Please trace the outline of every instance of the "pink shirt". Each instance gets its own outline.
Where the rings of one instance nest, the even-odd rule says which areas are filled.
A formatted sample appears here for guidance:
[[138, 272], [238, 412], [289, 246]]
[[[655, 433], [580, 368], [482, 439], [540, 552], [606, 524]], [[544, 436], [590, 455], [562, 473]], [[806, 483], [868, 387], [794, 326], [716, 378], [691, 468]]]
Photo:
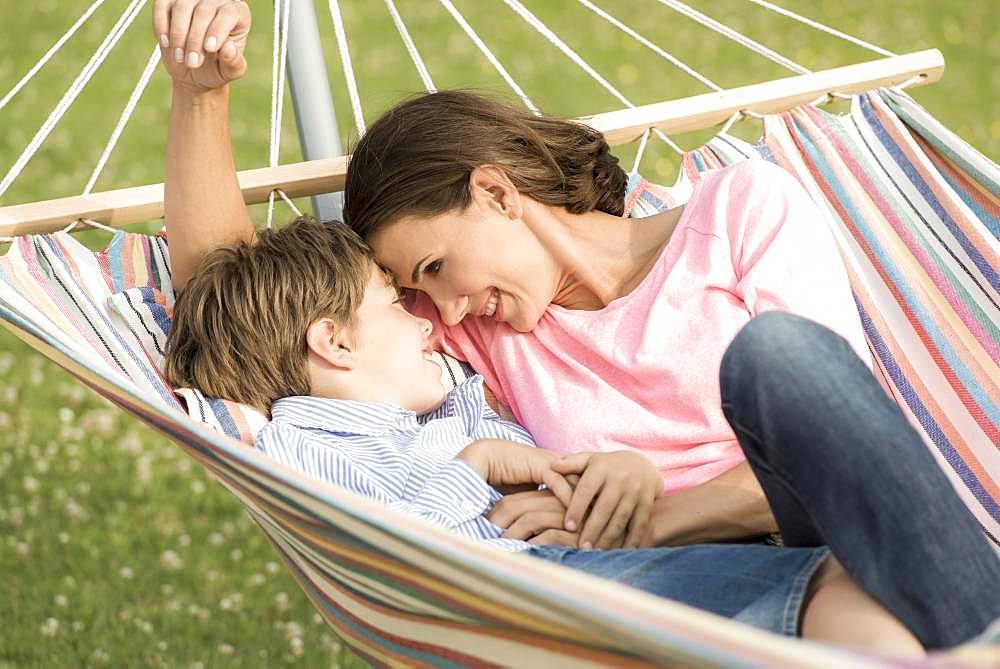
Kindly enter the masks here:
[[698, 182], [661, 257], [634, 291], [597, 311], [570, 310], [551, 304], [533, 332], [523, 334], [493, 320], [467, 317], [456, 327], [443, 327], [433, 303], [421, 293], [412, 310], [433, 320], [447, 352], [468, 361], [543, 448], [559, 452], [637, 450], [651, 458], [663, 476], [665, 493], [691, 487], [718, 476], [743, 461], [743, 455], [721, 410], [718, 372], [723, 352], [741, 327], [755, 315], [773, 309], [794, 312], [824, 324], [843, 335], [869, 365], [870, 358], [845, 271], [831, 235], [814, 204], [792, 175], [769, 163], [754, 160], [705, 174]]

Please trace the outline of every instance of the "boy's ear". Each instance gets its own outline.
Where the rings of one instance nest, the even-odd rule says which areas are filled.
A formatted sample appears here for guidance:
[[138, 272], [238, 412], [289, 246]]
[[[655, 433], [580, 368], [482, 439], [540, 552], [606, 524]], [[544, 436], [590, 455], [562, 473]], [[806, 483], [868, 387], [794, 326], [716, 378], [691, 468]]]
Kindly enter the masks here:
[[337, 323], [331, 318], [320, 318], [309, 326], [306, 333], [306, 341], [310, 356], [324, 361], [327, 365], [347, 370], [354, 368], [357, 362], [354, 340], [348, 328]]
[[520, 219], [523, 213], [521, 195], [504, 170], [494, 165], [482, 165], [473, 169], [470, 175], [470, 192], [474, 201], [481, 205], [498, 211], [505, 216], [511, 219]]

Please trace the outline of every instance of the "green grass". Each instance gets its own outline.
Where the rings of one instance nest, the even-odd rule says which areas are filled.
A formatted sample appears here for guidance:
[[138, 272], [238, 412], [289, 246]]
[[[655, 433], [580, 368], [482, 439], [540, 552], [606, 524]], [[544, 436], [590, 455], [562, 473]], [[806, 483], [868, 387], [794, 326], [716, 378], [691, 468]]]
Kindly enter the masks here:
[[[356, 663], [325, 626], [236, 501], [166, 440], [88, 391], [5, 332], [0, 335], [0, 574], [0, 666], [309, 666]], [[854, 0], [786, 1], [782, 4], [899, 53], [935, 46], [945, 52], [948, 68], [942, 83], [913, 90], [913, 95], [947, 125], [994, 160], [1000, 155], [1000, 40], [995, 39], [1000, 17], [992, 0], [880, 2]], [[3, 200], [4, 205], [74, 194], [82, 189], [152, 47], [147, 9]], [[618, 103], [528, 29], [501, 2], [455, 1], [539, 106], [553, 114], [580, 115], [618, 108]], [[638, 104], [703, 92], [699, 86], [572, 1], [526, 0], [526, 4]], [[786, 75], [780, 68], [675, 15], [652, 0], [606, 0], [600, 5], [725, 87]], [[0, 115], [0, 170], [5, 171], [16, 159], [125, 5], [124, 0], [109, 0], [85, 28]], [[345, 16], [368, 121], [419, 84], [381, 2], [345, 2]], [[415, 0], [396, 0], [439, 87], [478, 87], [505, 93], [506, 89], [440, 6]], [[701, 0], [691, 4], [814, 70], [868, 59], [869, 53], [736, 0]], [[91, 0], [39, 0], [5, 13], [0, 52], [0, 94], [4, 94], [86, 7]], [[256, 23], [249, 76], [235, 88], [233, 135], [240, 168], [266, 165], [270, 79], [270, 4], [254, 0]], [[103, 189], [161, 181], [169, 85], [158, 73], [97, 187]], [[677, 159], [661, 143], [653, 142], [642, 167], [651, 179], [672, 183]], [[328, 64], [345, 143], [353, 125], [335, 50], [328, 48]], [[282, 161], [300, 160], [287, 99]], [[324, 35], [333, 43], [326, 3], [316, 3]], [[705, 138], [703, 134], [676, 139], [689, 148]], [[89, 244], [103, 244], [103, 233], [85, 233]], [[749, 138], [758, 128], [746, 122], [737, 131]], [[633, 148], [623, 147], [620, 156], [630, 165]]]

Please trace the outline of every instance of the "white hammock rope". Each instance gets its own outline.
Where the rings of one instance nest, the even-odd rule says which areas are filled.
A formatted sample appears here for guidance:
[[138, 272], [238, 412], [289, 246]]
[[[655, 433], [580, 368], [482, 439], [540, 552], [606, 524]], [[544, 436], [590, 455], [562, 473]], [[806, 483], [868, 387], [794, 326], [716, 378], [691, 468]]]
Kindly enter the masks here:
[[79, 95], [145, 5], [148, 0], [132, 0], [128, 7], [118, 20], [90, 59], [28, 145], [0, 183], [0, 198], [5, 193], [59, 121]]
[[578, 0], [578, 2], [608, 22], [681, 70], [704, 85], [716, 91], [724, 91], [721, 87], [674, 56], [656, 45], [611, 15], [588, 0]]
[[[601, 75], [518, 0], [503, 0], [507, 5], [540, 34], [561, 51], [624, 105], [630, 108], [635, 108], [634, 104]], [[653, 132], [677, 153], [684, 155], [684, 150], [657, 128], [652, 128]]]
[[91, 193], [96, 183], [128, 122], [131, 118], [138, 103], [159, 63], [161, 55], [161, 50], [158, 44], [153, 47], [151, 55], [140, 78], [129, 99], [108, 142], [83, 191], [84, 196]]
[[656, 0], [660, 3], [728, 38], [757, 53], [787, 68], [800, 74], [809, 74], [811, 71], [754, 40], [692, 8], [677, 0]]
[[778, 6], [764, 0], [748, 0], [751, 2], [771, 11], [793, 19], [811, 27], [822, 31], [880, 54], [887, 57], [892, 57], [898, 55], [894, 53], [848, 34], [816, 21], [809, 19], [784, 8]]
[[641, 161], [643, 157], [648, 141], [650, 133], [650, 129], [647, 128], [643, 133], [640, 139], [636, 154], [630, 174], [634, 174], [638, 173]]
[[[287, 58], [289, 17], [291, 4], [291, 0], [275, 0], [274, 36], [273, 41], [272, 84], [271, 116], [269, 150], [269, 167], [277, 167], [279, 163], [282, 125], [285, 73], [285, 66]], [[269, 194], [267, 211], [266, 226], [269, 230], [273, 226], [274, 190]]]
[[104, 0], [96, 0], [85, 12], [67, 31], [36, 63], [8, 93], [0, 102], [0, 110], [2, 110], [6, 105], [34, 76], [59, 50], [77, 31], [97, 9], [103, 4]]
[[418, 51], [402, 18], [397, 9], [393, 0], [385, 0], [386, 6], [405, 46], [410, 58], [417, 70], [425, 89], [429, 94], [437, 91], [428, 71]]
[[329, 0], [329, 6], [334, 26], [335, 35], [345, 77], [358, 137], [359, 139], [364, 135], [366, 127], [364, 119], [356, 80], [349, 51], [345, 28], [338, 0]]
[[471, 26], [454, 6], [450, 0], [440, 0], [440, 2], [487, 59], [498, 73], [532, 113], [540, 116], [540, 111], [529, 98]]

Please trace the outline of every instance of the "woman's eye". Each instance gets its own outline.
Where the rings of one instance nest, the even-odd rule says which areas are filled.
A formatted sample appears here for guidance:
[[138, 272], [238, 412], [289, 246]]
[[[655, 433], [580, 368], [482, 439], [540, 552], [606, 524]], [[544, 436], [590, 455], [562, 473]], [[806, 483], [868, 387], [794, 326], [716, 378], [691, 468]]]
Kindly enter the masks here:
[[439, 273], [441, 269], [443, 261], [439, 260], [435, 260], [427, 264], [424, 269], [424, 273], [430, 275], [435, 275]]

